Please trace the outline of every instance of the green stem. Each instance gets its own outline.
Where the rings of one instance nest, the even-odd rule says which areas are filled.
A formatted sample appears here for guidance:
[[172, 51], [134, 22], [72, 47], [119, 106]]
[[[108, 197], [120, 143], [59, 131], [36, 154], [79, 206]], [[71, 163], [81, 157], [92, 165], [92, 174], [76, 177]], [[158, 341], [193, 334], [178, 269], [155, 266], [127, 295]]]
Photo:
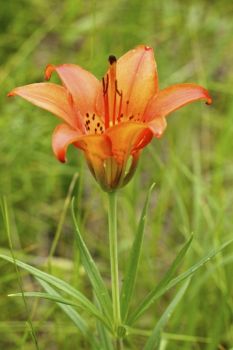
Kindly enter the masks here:
[[123, 350], [123, 343], [122, 339], [117, 339], [117, 343], [116, 347], [117, 345], [117, 350]]
[[109, 233], [110, 259], [111, 267], [111, 278], [112, 290], [113, 312], [113, 317], [115, 328], [116, 334], [117, 336], [117, 330], [121, 323], [120, 305], [119, 288], [118, 264], [118, 260], [117, 237], [117, 197], [116, 192], [108, 193], [108, 211]]

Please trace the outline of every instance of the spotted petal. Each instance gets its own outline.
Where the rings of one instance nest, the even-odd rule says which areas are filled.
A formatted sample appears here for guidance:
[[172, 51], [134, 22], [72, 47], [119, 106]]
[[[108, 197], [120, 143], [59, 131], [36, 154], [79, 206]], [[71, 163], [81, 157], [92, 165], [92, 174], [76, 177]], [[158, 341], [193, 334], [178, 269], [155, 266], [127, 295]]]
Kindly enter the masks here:
[[72, 144], [78, 148], [80, 148], [84, 153], [90, 169], [98, 182], [103, 182], [104, 184], [105, 174], [104, 161], [112, 156], [111, 145], [109, 138], [105, 134], [97, 135], [83, 135], [65, 124], [60, 124], [62, 125], [58, 125], [54, 131], [52, 138], [52, 147], [55, 154], [58, 159], [62, 162], [66, 162], [66, 152], [69, 145]]

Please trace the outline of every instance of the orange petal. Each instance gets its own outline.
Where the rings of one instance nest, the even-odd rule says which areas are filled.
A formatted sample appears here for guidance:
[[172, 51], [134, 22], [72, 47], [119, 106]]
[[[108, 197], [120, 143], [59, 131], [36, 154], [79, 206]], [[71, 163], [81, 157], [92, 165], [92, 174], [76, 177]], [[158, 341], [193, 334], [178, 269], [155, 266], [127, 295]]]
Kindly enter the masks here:
[[156, 118], [164, 117], [185, 105], [198, 100], [206, 100], [207, 104], [211, 104], [212, 100], [207, 90], [200, 86], [195, 84], [178, 84], [169, 87], [160, 91], [159, 91], [158, 95], [153, 98], [149, 103], [144, 114], [144, 118], [146, 121], [150, 121]]
[[110, 138], [111, 142], [112, 153], [118, 163], [123, 163], [128, 160], [128, 157], [137, 151], [144, 147], [152, 140], [153, 134], [146, 124], [141, 123], [129, 122], [124, 122], [126, 123], [121, 123], [111, 128], [106, 131], [106, 135]]
[[165, 118], [163, 117], [159, 118], [155, 118], [149, 122], [148, 121], [148, 125], [153, 132], [154, 136], [158, 138], [160, 138], [164, 132], [167, 126], [167, 123]]
[[133, 115], [135, 119], [142, 118], [143, 113], [148, 102], [158, 91], [158, 80], [156, 63], [154, 57], [153, 49], [147, 46], [141, 45], [123, 55], [117, 62], [117, 79], [118, 89], [123, 91], [123, 106], [122, 111], [124, 116], [129, 116]]
[[79, 139], [75, 144], [76, 147], [80, 148], [86, 153], [91, 154], [91, 155], [100, 159], [103, 160], [111, 156], [112, 156], [111, 145], [111, 144], [108, 137], [104, 134], [98, 134], [96, 135], [86, 135]]
[[87, 155], [91, 155], [101, 160], [105, 160], [107, 158], [112, 156], [111, 145], [109, 138], [105, 134], [95, 135], [84, 135], [79, 131], [73, 129], [65, 124], [59, 124], [55, 129], [52, 138], [52, 145], [54, 152], [56, 156], [60, 161], [64, 162], [67, 148], [71, 143], [78, 148], [82, 149]]
[[58, 159], [59, 161], [64, 162], [66, 161], [66, 152], [69, 145], [76, 142], [85, 136], [82, 135], [80, 131], [75, 130], [65, 124], [59, 124], [55, 129], [52, 136], [52, 146], [54, 153]]
[[96, 104], [96, 97], [98, 93], [101, 88], [101, 84], [94, 75], [87, 71], [77, 65], [71, 64], [64, 64], [58, 66], [48, 65], [45, 72], [45, 76], [47, 80], [50, 79], [52, 72], [56, 71], [65, 86], [72, 96], [76, 107], [81, 113], [83, 116], [87, 113], [96, 113], [95, 102]]
[[106, 161], [112, 157], [111, 144], [110, 139], [104, 134], [99, 135], [87, 135], [85, 136], [77, 142], [75, 144], [76, 147], [80, 148], [84, 151], [87, 162], [90, 169], [93, 175], [99, 184], [105, 189], [109, 186], [107, 185], [106, 172]]
[[52, 83], [37, 83], [14, 88], [7, 96], [13, 96], [17, 95], [23, 98], [37, 106], [49, 111], [59, 117], [66, 121], [69, 125], [74, 126], [76, 125], [75, 117], [71, 107], [68, 101], [66, 88]]

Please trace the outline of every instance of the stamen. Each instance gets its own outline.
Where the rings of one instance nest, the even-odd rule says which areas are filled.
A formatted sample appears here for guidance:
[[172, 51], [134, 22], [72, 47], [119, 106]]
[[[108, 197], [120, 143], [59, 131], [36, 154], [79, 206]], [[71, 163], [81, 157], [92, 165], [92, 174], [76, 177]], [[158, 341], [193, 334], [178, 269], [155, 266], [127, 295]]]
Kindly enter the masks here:
[[119, 94], [119, 90], [118, 93], [120, 97], [119, 107], [118, 114], [118, 119], [117, 117], [118, 123], [120, 123], [122, 116], [123, 118], [123, 113], [121, 112], [122, 110], [123, 94], [122, 90]]
[[108, 73], [105, 78], [102, 79], [103, 91], [104, 108], [105, 126], [106, 129], [120, 122], [122, 117], [122, 113], [123, 95], [122, 91], [119, 91], [116, 76], [116, 64], [117, 60], [114, 55], [109, 55], [109, 63], [110, 65]]
[[104, 78], [102, 79], [103, 89], [104, 108], [105, 112], [105, 127], [106, 129], [109, 128], [109, 108], [108, 93], [109, 81], [109, 77], [107, 73], [106, 83]]
[[115, 125], [115, 118], [116, 100], [116, 61], [117, 61], [115, 56], [111, 55], [110, 57], [109, 55], [109, 61], [110, 65], [109, 70], [109, 105], [111, 109], [110, 113], [109, 118], [112, 123], [112, 125]]
[[118, 89], [118, 84], [116, 79], [115, 84], [115, 86], [116, 92], [120, 97], [122, 93], [122, 90], [121, 93]]
[[114, 94], [113, 109], [113, 116], [112, 121], [113, 119], [113, 125], [115, 125], [115, 121], [116, 115], [115, 116], [116, 108], [116, 99], [117, 95], [116, 97], [117, 87], [117, 80], [115, 80], [115, 90]]

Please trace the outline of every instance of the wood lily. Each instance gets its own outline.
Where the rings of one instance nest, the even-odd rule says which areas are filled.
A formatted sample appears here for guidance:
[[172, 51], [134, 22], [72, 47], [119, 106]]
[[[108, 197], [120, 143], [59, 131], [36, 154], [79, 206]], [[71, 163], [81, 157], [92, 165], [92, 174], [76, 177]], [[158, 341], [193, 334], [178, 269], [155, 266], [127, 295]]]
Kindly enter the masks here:
[[101, 82], [93, 75], [79, 66], [71, 64], [63, 64], [58, 66], [48, 65], [45, 72], [45, 76], [48, 81], [54, 71], [62, 81], [62, 85], [47, 82], [27, 85], [13, 89], [8, 95], [10, 96], [17, 95], [42, 108], [51, 112], [63, 120], [63, 123], [57, 126], [53, 133], [52, 140], [52, 145], [55, 155], [61, 162], [65, 162], [67, 147], [72, 144], [84, 152], [89, 168], [97, 181], [105, 191], [112, 191], [125, 185], [133, 176], [142, 149], [155, 137], [161, 137], [166, 127], [166, 118], [170, 113], [187, 104], [199, 100], [205, 100], [208, 105], [212, 102], [207, 90], [196, 84], [190, 83], [174, 85], [159, 91], [157, 69], [153, 49], [147, 46], [141, 45], [129, 51], [117, 60], [114, 55], [109, 57], [109, 69]]

